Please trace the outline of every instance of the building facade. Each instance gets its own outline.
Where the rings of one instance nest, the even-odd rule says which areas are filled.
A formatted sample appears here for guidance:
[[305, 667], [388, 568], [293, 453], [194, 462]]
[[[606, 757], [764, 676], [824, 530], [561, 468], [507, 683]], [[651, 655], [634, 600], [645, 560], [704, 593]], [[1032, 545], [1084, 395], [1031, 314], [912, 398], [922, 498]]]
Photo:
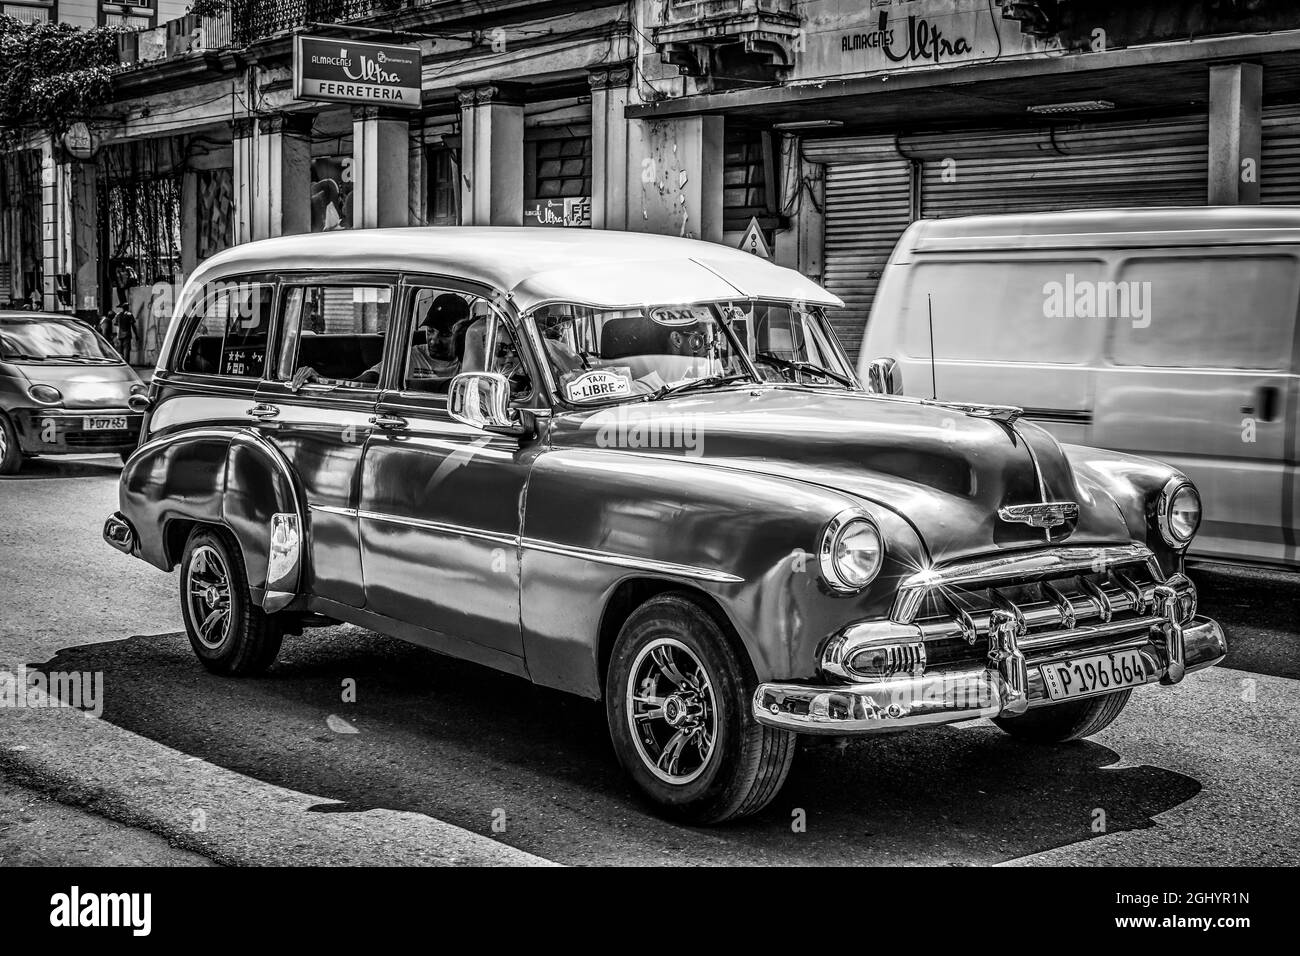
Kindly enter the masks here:
[[[751, 247], [824, 283], [848, 303], [836, 323], [849, 351], [856, 350], [882, 267], [903, 229], [918, 217], [1107, 206], [1300, 202], [1300, 9], [1282, 0], [666, 0], [609, 3], [538, 0], [240, 0], [211, 17], [172, 8], [16, 0], [6, 6], [92, 23], [133, 15], [142, 28], [124, 37], [113, 100], [61, 139], [36, 135], [3, 158], [0, 300], [40, 298], [44, 306], [91, 315], [124, 301], [141, 319], [137, 361], [153, 360], [176, 285], [204, 258], [233, 243], [291, 233], [391, 225], [489, 224], [651, 231]], [[295, 81], [295, 35], [341, 44], [396, 44], [418, 50], [419, 93], [401, 104], [306, 98]]]

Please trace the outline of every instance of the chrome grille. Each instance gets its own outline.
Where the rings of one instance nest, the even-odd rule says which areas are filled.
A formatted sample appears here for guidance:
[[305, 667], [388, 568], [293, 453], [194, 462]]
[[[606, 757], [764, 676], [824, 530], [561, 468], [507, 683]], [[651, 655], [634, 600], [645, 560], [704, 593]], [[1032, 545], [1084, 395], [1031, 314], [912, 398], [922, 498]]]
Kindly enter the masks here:
[[1018, 643], [1025, 652], [1065, 647], [1104, 635], [1141, 632], [1159, 621], [1154, 589], [1160, 584], [1147, 562], [1134, 562], [1098, 571], [1082, 571], [1028, 581], [981, 582], [978, 586], [947, 586], [930, 590], [919, 604], [915, 623], [921, 627], [931, 666], [983, 657], [987, 651], [991, 616], [1001, 609], [1021, 625]]

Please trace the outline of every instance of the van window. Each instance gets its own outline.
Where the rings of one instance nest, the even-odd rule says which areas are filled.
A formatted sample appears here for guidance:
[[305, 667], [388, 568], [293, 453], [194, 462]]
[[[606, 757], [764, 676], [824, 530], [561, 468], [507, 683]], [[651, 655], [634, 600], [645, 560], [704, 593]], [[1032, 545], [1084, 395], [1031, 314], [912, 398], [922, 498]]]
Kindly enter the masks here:
[[1272, 370], [1289, 368], [1297, 309], [1298, 260], [1290, 255], [1227, 255], [1131, 258], [1123, 264], [1118, 278], [1149, 304], [1130, 321], [1116, 322], [1111, 349], [1112, 362], [1119, 365], [1190, 368], [1195, 367]]
[[909, 269], [911, 286], [906, 297], [907, 306], [905, 347], [909, 356], [929, 358], [931, 346], [930, 311], [933, 315], [933, 345], [938, 360], [1083, 364], [1099, 351], [1106, 326], [1086, 309], [1076, 309], [1078, 290], [1097, 286], [1105, 271], [1101, 260], [982, 259], [963, 261], [923, 261]]
[[186, 308], [176, 370], [183, 372], [260, 379], [265, 370], [274, 288], [272, 283], [236, 278], [206, 283]]
[[280, 346], [275, 379], [284, 382], [377, 386], [390, 315], [392, 291], [388, 285], [298, 285], [286, 286], [282, 298], [282, 321], [280, 327]]

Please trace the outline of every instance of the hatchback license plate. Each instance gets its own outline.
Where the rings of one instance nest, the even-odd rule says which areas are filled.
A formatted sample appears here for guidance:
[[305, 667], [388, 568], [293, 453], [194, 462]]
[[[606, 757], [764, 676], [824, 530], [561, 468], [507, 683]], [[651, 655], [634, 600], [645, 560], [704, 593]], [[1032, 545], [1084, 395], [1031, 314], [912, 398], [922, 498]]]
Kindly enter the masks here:
[[83, 419], [84, 429], [88, 431], [127, 430], [127, 419], [123, 416], [88, 416]]
[[1041, 665], [1041, 670], [1049, 699], [1061, 700], [1136, 686], [1145, 683], [1145, 671], [1141, 654], [1134, 649], [1100, 655], [1078, 658], [1059, 663]]

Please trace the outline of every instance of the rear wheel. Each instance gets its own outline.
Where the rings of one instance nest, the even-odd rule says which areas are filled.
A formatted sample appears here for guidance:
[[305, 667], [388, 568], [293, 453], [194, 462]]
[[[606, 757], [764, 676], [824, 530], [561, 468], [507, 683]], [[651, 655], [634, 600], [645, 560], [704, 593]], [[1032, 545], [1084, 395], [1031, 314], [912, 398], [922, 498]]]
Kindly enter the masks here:
[[281, 646], [282, 634], [280, 623], [253, 603], [239, 548], [228, 531], [215, 528], [200, 528], [192, 532], [186, 545], [181, 564], [181, 599], [183, 618], [192, 647], [204, 667], [215, 673], [231, 676], [259, 674], [272, 664]]
[[18, 473], [22, 465], [23, 455], [15, 432], [11, 423], [6, 415], [0, 412], [0, 475], [10, 475]]
[[775, 797], [787, 777], [795, 751], [795, 735], [757, 724], [750, 710], [756, 681], [714, 618], [684, 594], [664, 594], [647, 601], [627, 619], [614, 646], [605, 687], [607, 718], [616, 755], [641, 790], [666, 814], [691, 823], [713, 824], [758, 812]]
[[1030, 711], [1020, 716], [994, 719], [995, 724], [1014, 737], [1037, 743], [1059, 743], [1089, 737], [1101, 731], [1118, 717], [1131, 696], [1131, 688], [1109, 694], [1053, 705]]

